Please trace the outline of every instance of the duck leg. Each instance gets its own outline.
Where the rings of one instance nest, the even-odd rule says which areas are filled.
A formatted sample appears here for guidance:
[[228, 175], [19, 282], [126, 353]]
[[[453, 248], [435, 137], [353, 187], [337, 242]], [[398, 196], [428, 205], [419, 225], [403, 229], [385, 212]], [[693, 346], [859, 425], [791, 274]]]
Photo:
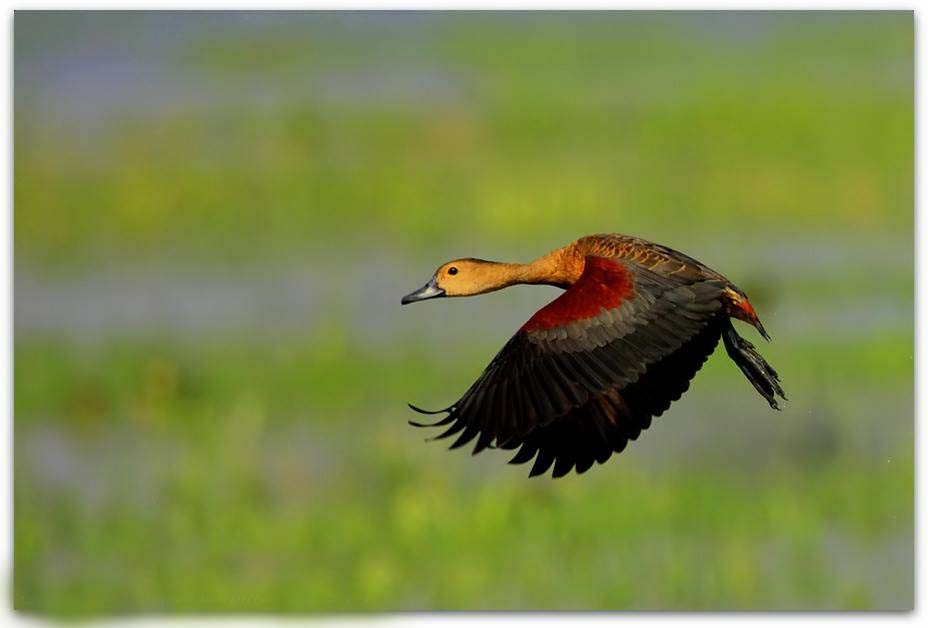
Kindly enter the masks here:
[[786, 400], [785, 394], [780, 384], [779, 377], [775, 369], [760, 355], [752, 344], [737, 334], [729, 319], [725, 324], [722, 336], [725, 347], [728, 354], [756, 389], [767, 401], [773, 409], [780, 409], [776, 400], [776, 395]]

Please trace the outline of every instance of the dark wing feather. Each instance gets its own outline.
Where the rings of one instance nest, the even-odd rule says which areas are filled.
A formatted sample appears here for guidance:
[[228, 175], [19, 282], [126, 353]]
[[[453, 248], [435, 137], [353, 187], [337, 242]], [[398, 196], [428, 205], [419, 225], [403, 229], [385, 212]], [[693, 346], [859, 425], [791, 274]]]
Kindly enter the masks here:
[[635, 382], [618, 391], [597, 397], [541, 428], [532, 431], [523, 439], [520, 449], [510, 462], [516, 464], [529, 461], [537, 451], [550, 451], [565, 467], [569, 461], [575, 461], [577, 473], [584, 473], [592, 464], [591, 460], [602, 463], [623, 450], [629, 440], [635, 440], [643, 430], [650, 426], [651, 417], [659, 416], [688, 389], [690, 381], [717, 345], [723, 328], [720, 320], [705, 327], [687, 344], [653, 365]]
[[[575, 284], [537, 314], [510, 339], [468, 391], [448, 409], [448, 415], [437, 424], [452, 424], [441, 437], [459, 434], [451, 448], [459, 447], [477, 438], [474, 454], [490, 446], [519, 450], [511, 462], [520, 463], [536, 458], [530, 475], [541, 475], [554, 465], [553, 475], [558, 478], [574, 468], [581, 472], [619, 452], [686, 390], [691, 379], [717, 344], [722, 330], [721, 297], [725, 282], [696, 280], [689, 276], [663, 275], [626, 261], [588, 258], [585, 272]], [[622, 299], [614, 298], [620, 288]], [[625, 282], [612, 291], [616, 282]]]

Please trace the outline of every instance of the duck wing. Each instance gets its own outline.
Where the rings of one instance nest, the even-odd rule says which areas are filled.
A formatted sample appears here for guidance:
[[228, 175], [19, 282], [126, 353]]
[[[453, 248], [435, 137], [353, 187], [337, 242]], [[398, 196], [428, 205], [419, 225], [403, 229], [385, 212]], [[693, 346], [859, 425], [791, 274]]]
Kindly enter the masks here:
[[556, 478], [575, 468], [581, 474], [596, 462], [602, 463], [632, 440], [687, 390], [689, 382], [715, 348], [727, 320], [723, 308], [724, 280], [708, 279], [657, 267], [650, 268], [620, 257], [586, 256], [583, 274], [570, 288], [537, 312], [516, 332], [462, 397], [446, 409], [447, 415], [431, 425], [449, 425], [436, 439], [458, 435], [450, 448], [457, 448], [477, 438], [474, 454], [490, 446], [506, 449], [521, 448], [511, 462], [522, 463], [535, 459], [530, 475], [543, 474], [553, 465]]

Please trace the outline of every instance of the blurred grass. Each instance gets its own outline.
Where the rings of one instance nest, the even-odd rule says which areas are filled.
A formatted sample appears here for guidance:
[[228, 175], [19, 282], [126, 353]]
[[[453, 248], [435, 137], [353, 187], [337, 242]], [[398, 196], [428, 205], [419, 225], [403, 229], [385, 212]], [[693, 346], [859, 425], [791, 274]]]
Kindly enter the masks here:
[[531, 483], [510, 471], [478, 484], [436, 469], [422, 474], [401, 439], [381, 437], [337, 473], [304, 474], [297, 486], [281, 489], [253, 466], [254, 428], [233, 423], [195, 443], [185, 443], [160, 484], [157, 514], [131, 504], [130, 495], [93, 509], [67, 491], [17, 495], [18, 570], [15, 606], [58, 613], [165, 611], [312, 611], [444, 608], [517, 609], [554, 608], [752, 609], [905, 607], [911, 593], [908, 578], [895, 572], [882, 581], [866, 567], [878, 559], [900, 560], [909, 549], [913, 489], [911, 457], [877, 467], [842, 458], [813, 474], [797, 469], [744, 479], [740, 473], [695, 471], [655, 477], [624, 461], [585, 478]]
[[[913, 202], [912, 23], [909, 14], [744, 18], [759, 35], [742, 43], [724, 35], [725, 17], [708, 24], [712, 38], [681, 16], [547, 17], [462, 16], [437, 20], [434, 36], [422, 42], [393, 18], [378, 44], [356, 40], [366, 32], [348, 19], [319, 16], [289, 30], [283, 26], [251, 34], [249, 47], [234, 37], [206, 36], [173, 54], [171, 62], [216, 91], [210, 107], [163, 107], [153, 121], [121, 109], [83, 141], [68, 140], [81, 130], [76, 121], [41, 114], [44, 101], [15, 118], [16, 259], [33, 264], [74, 265], [118, 255], [146, 259], [177, 253], [253, 262], [338, 242], [356, 248], [388, 241], [393, 247], [446, 249], [475, 241], [510, 247], [516, 242], [559, 244], [584, 233], [612, 230], [663, 235], [701, 231], [729, 234], [732, 230], [788, 235], [818, 230], [911, 231]], [[260, 107], [251, 103], [257, 90], [264, 96]], [[18, 75], [27, 100], [30, 82]]]
[[[16, 267], [14, 605], [18, 609], [69, 616], [146, 611], [314, 611], [461, 608], [467, 609], [910, 609], [913, 597], [913, 22], [911, 13], [531, 14], [100, 14], [16, 12], [14, 227]], [[621, 456], [581, 477], [529, 481], [494, 451], [475, 458], [419, 442], [423, 434], [405, 425], [407, 400], [438, 406], [463, 390], [494, 353], [512, 321], [480, 326], [488, 301], [401, 313], [423, 329], [399, 326], [395, 300], [447, 257], [505, 252], [516, 260], [603, 230], [635, 233], [697, 253], [748, 288], [776, 339], [762, 350], [783, 375], [791, 401], [782, 414], [770, 413], [721, 353], [708, 362], [685, 397]], [[128, 277], [180, 267], [208, 285], [211, 269], [239, 273], [309, 259], [334, 280], [305, 294], [322, 313], [283, 340], [264, 334], [270, 317], [239, 330], [198, 333], [140, 325], [96, 339], [80, 337], [84, 287], [118, 269]], [[74, 308], [36, 316], [21, 296], [31, 290], [71, 291]], [[398, 259], [420, 271], [400, 282], [390, 264]], [[67, 333], [29, 325], [56, 315]]]
[[[334, 339], [269, 350], [256, 345], [189, 348], [162, 343], [74, 351], [54, 342], [19, 344], [16, 358], [18, 441], [16, 512], [16, 607], [68, 614], [137, 611], [312, 611], [441, 608], [639, 608], [672, 609], [902, 608], [911, 600], [911, 573], [900, 566], [911, 560], [913, 497], [910, 334], [863, 344], [812, 342], [777, 358], [792, 400], [784, 414], [739, 418], [737, 408], [764, 409], [733, 366], [720, 356], [708, 363], [687, 398], [619, 458], [578, 478], [528, 481], [526, 467], [506, 468], [499, 453], [474, 458], [420, 442], [421, 433], [405, 425], [405, 396], [463, 386], [488, 357], [473, 349], [437, 361], [426, 347], [374, 351]], [[671, 435], [695, 421], [701, 434], [677, 453], [653, 454], [673, 445]], [[723, 437], [733, 422], [749, 424], [732, 441]], [[35, 454], [49, 448], [57, 463], [42, 464]], [[735, 412], [731, 420], [719, 420], [726, 406]]]
[[[492, 357], [493, 347], [482, 344], [458, 348], [453, 356], [438, 355], [426, 345], [414, 344], [376, 349], [346, 339], [350, 330], [327, 327], [325, 337], [309, 337], [284, 345], [271, 346], [226, 342], [192, 348], [165, 340], [118, 344], [92, 349], [73, 349], [53, 339], [17, 343], [14, 354], [17, 389], [13, 410], [24, 421], [72, 421], [76, 414], [85, 414], [88, 420], [103, 426], [126, 421], [141, 413], [155, 411], [169, 421], [189, 422], [209, 408], [222, 411], [221, 404], [244, 394], [256, 397], [275, 415], [290, 416], [304, 412], [322, 416], [329, 411], [348, 416], [378, 406], [403, 409], [407, 395], [445, 390], [456, 382], [460, 387], [477, 376]], [[880, 388], [895, 383], [908, 388], [913, 370], [912, 337], [910, 330], [850, 344], [841, 340], [812, 340], [790, 346], [788, 354], [774, 345], [763, 349], [790, 375], [791, 385], [812, 392], [826, 384], [841, 390], [860, 390], [876, 383]], [[709, 362], [700, 373], [700, 380], [720, 387], [730, 383], [737, 369], [719, 353], [720, 360]]]

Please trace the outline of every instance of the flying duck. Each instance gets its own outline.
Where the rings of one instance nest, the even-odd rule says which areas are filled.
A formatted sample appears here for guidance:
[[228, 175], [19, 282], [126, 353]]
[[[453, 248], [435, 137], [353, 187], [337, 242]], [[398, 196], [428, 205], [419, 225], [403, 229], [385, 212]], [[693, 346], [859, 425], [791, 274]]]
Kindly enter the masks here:
[[729, 356], [772, 409], [778, 409], [777, 397], [786, 400], [778, 375], [750, 343], [737, 333], [730, 319], [739, 319], [753, 325], [764, 339], [770, 339], [745, 293], [722, 275], [683, 253], [642, 239], [620, 234], [603, 234], [584, 237], [526, 264], [494, 262], [471, 258], [456, 259], [440, 266], [426, 285], [402, 298], [402, 305], [434, 298], [479, 295], [517, 284], [542, 284], [560, 287], [565, 291], [538, 311], [512, 336], [463, 396], [444, 410], [427, 411], [410, 404], [411, 409], [424, 414], [447, 414], [430, 424], [409, 421], [417, 427], [448, 426], [436, 439], [459, 435], [450, 448], [461, 447], [476, 438], [475, 454], [489, 447], [518, 451], [510, 462], [517, 465], [535, 459], [529, 476], [544, 474], [553, 464], [553, 477], [561, 477], [574, 468], [579, 474], [619, 453], [688, 389], [689, 383], [721, 339]]

